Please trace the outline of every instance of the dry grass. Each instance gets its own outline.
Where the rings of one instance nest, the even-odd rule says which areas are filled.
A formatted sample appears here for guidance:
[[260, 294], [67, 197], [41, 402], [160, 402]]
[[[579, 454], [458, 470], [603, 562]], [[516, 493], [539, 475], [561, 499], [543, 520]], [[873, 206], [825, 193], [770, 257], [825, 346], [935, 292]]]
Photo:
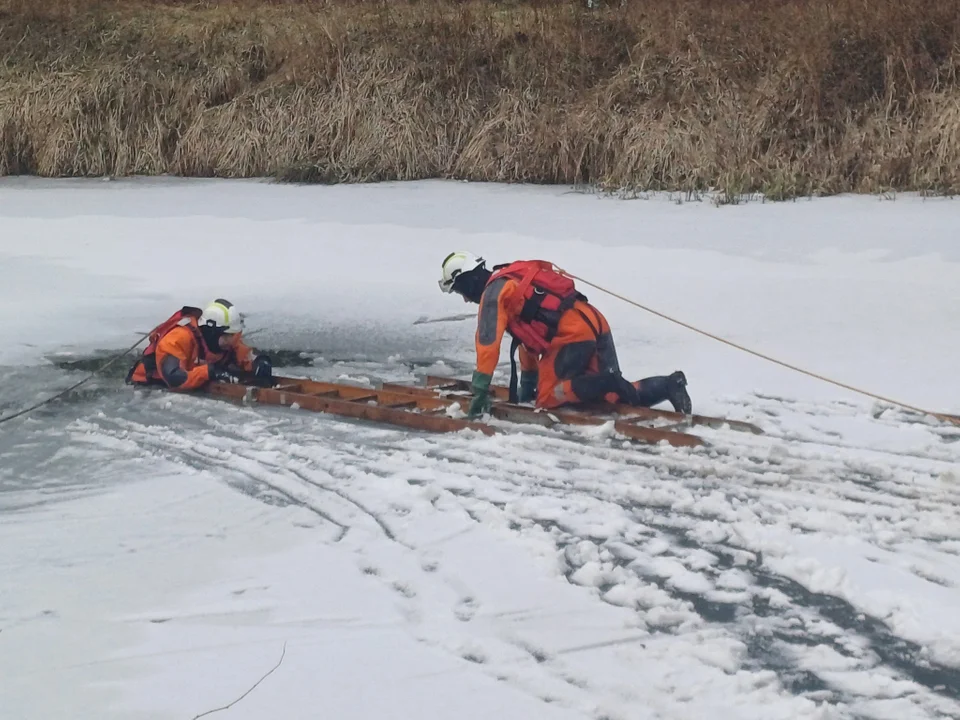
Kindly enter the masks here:
[[153, 174], [240, 177], [271, 175], [291, 180], [343, 182], [444, 177], [502, 181], [588, 183], [607, 188], [699, 190], [717, 186], [732, 196], [757, 190], [781, 198], [810, 193], [898, 190], [956, 191], [960, 186], [960, 6], [958, 0], [630, 0], [589, 11], [581, 1], [511, 2], [492, 0], [186, 2], [135, 0], [0, 0], [0, 173], [57, 176]]

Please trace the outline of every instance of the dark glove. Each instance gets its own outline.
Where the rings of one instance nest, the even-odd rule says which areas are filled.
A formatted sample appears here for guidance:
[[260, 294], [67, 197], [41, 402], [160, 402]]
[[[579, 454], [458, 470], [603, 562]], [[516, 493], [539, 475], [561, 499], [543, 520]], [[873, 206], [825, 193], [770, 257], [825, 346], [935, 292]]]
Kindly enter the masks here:
[[473, 418], [479, 417], [489, 410], [490, 406], [489, 386], [492, 380], [491, 375], [474, 371], [472, 379], [472, 388], [473, 398], [469, 406], [468, 417]]
[[252, 372], [256, 378], [267, 379], [272, 378], [272, 363], [271, 358], [267, 355], [258, 355], [252, 365]]
[[252, 382], [259, 387], [269, 387], [273, 385], [272, 366], [272, 362], [269, 356], [265, 355], [259, 355], [254, 360], [251, 368]]
[[538, 372], [534, 371], [521, 371], [518, 396], [518, 402], [523, 403], [532, 402], [536, 399], [538, 380]]
[[239, 382], [239, 378], [228, 370], [211, 364], [209, 372], [210, 380], [214, 382], [229, 383], [235, 383]]

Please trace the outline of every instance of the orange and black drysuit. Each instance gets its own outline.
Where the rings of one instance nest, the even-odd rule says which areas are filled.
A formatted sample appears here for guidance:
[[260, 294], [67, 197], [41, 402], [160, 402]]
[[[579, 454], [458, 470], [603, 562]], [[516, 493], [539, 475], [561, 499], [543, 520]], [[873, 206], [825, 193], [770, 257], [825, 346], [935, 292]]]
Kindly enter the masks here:
[[[528, 391], [537, 386], [536, 405], [549, 408], [565, 404], [599, 399], [604, 393], [594, 391], [589, 376], [619, 374], [619, 364], [609, 325], [603, 315], [586, 301], [586, 297], [575, 290], [573, 281], [555, 272], [551, 264], [540, 261], [522, 261], [494, 269], [481, 297], [476, 340], [478, 374], [492, 375], [499, 361], [503, 332], [510, 332], [519, 348], [520, 386]], [[523, 391], [518, 399], [529, 400]]]
[[536, 406], [554, 408], [566, 404], [604, 400], [639, 405], [653, 404], [667, 399], [666, 378], [652, 377], [632, 384], [623, 379], [610, 327], [605, 317], [576, 290], [573, 280], [555, 271], [551, 263], [540, 261], [521, 261], [494, 268], [481, 296], [476, 337], [477, 365], [475, 376], [487, 382], [497, 366], [504, 332], [509, 332], [514, 338], [514, 349], [519, 345], [520, 377], [520, 392], [515, 394], [513, 378], [511, 382], [511, 401], [528, 401], [536, 387]]
[[187, 391], [198, 389], [211, 380], [211, 372], [233, 366], [243, 371], [252, 372], [257, 354], [238, 337], [232, 344], [229, 350], [212, 350], [204, 339], [197, 321], [201, 314], [198, 308], [185, 307], [151, 332], [149, 345], [141, 358], [130, 371], [128, 382], [139, 385], [165, 385], [172, 390]]

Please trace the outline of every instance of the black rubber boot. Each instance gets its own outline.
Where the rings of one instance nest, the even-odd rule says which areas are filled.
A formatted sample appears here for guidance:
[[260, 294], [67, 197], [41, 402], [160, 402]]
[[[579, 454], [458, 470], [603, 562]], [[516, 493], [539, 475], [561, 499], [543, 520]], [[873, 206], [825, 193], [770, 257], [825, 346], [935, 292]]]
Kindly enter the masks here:
[[687, 390], [687, 380], [683, 371], [676, 371], [669, 376], [670, 388], [668, 399], [673, 406], [675, 411], [687, 415], [692, 415], [692, 402]]
[[680, 371], [676, 371], [669, 376], [653, 376], [640, 381], [636, 393], [636, 405], [647, 407], [651, 407], [665, 401], [669, 401], [677, 413], [692, 414], [692, 403], [686, 389], [687, 382], [684, 373]]

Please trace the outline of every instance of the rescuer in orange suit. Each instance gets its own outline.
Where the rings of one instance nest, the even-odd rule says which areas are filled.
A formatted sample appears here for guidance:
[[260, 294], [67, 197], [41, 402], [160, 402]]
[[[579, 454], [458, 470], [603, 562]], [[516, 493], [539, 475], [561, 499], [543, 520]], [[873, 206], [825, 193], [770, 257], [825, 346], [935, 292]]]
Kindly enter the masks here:
[[227, 300], [217, 299], [202, 311], [198, 308], [184, 307], [151, 332], [149, 345], [128, 375], [127, 381], [136, 385], [165, 385], [174, 391], [190, 391], [200, 388], [210, 381], [235, 382], [242, 373], [249, 374], [259, 384], [268, 384], [272, 377], [272, 364], [268, 355], [258, 354], [243, 342], [242, 335], [244, 320], [242, 314]]
[[[487, 270], [484, 259], [467, 252], [455, 252], [443, 260], [440, 287], [445, 293], [456, 292], [466, 301], [480, 304], [476, 337], [477, 364], [472, 381], [473, 398], [468, 414], [474, 418], [489, 409], [489, 385], [498, 362], [503, 334], [507, 331], [513, 338], [511, 357], [511, 401], [517, 402], [535, 401], [538, 407], [553, 408], [568, 404], [608, 401], [649, 407], [668, 400], [676, 411], [689, 414], [692, 410], [684, 373], [677, 371], [668, 376], [655, 376], [631, 383], [622, 377], [610, 327], [604, 316], [575, 289], [573, 280], [557, 272], [551, 263], [540, 261], [521, 261]], [[521, 373], [518, 392], [512, 351], [518, 347]]]

